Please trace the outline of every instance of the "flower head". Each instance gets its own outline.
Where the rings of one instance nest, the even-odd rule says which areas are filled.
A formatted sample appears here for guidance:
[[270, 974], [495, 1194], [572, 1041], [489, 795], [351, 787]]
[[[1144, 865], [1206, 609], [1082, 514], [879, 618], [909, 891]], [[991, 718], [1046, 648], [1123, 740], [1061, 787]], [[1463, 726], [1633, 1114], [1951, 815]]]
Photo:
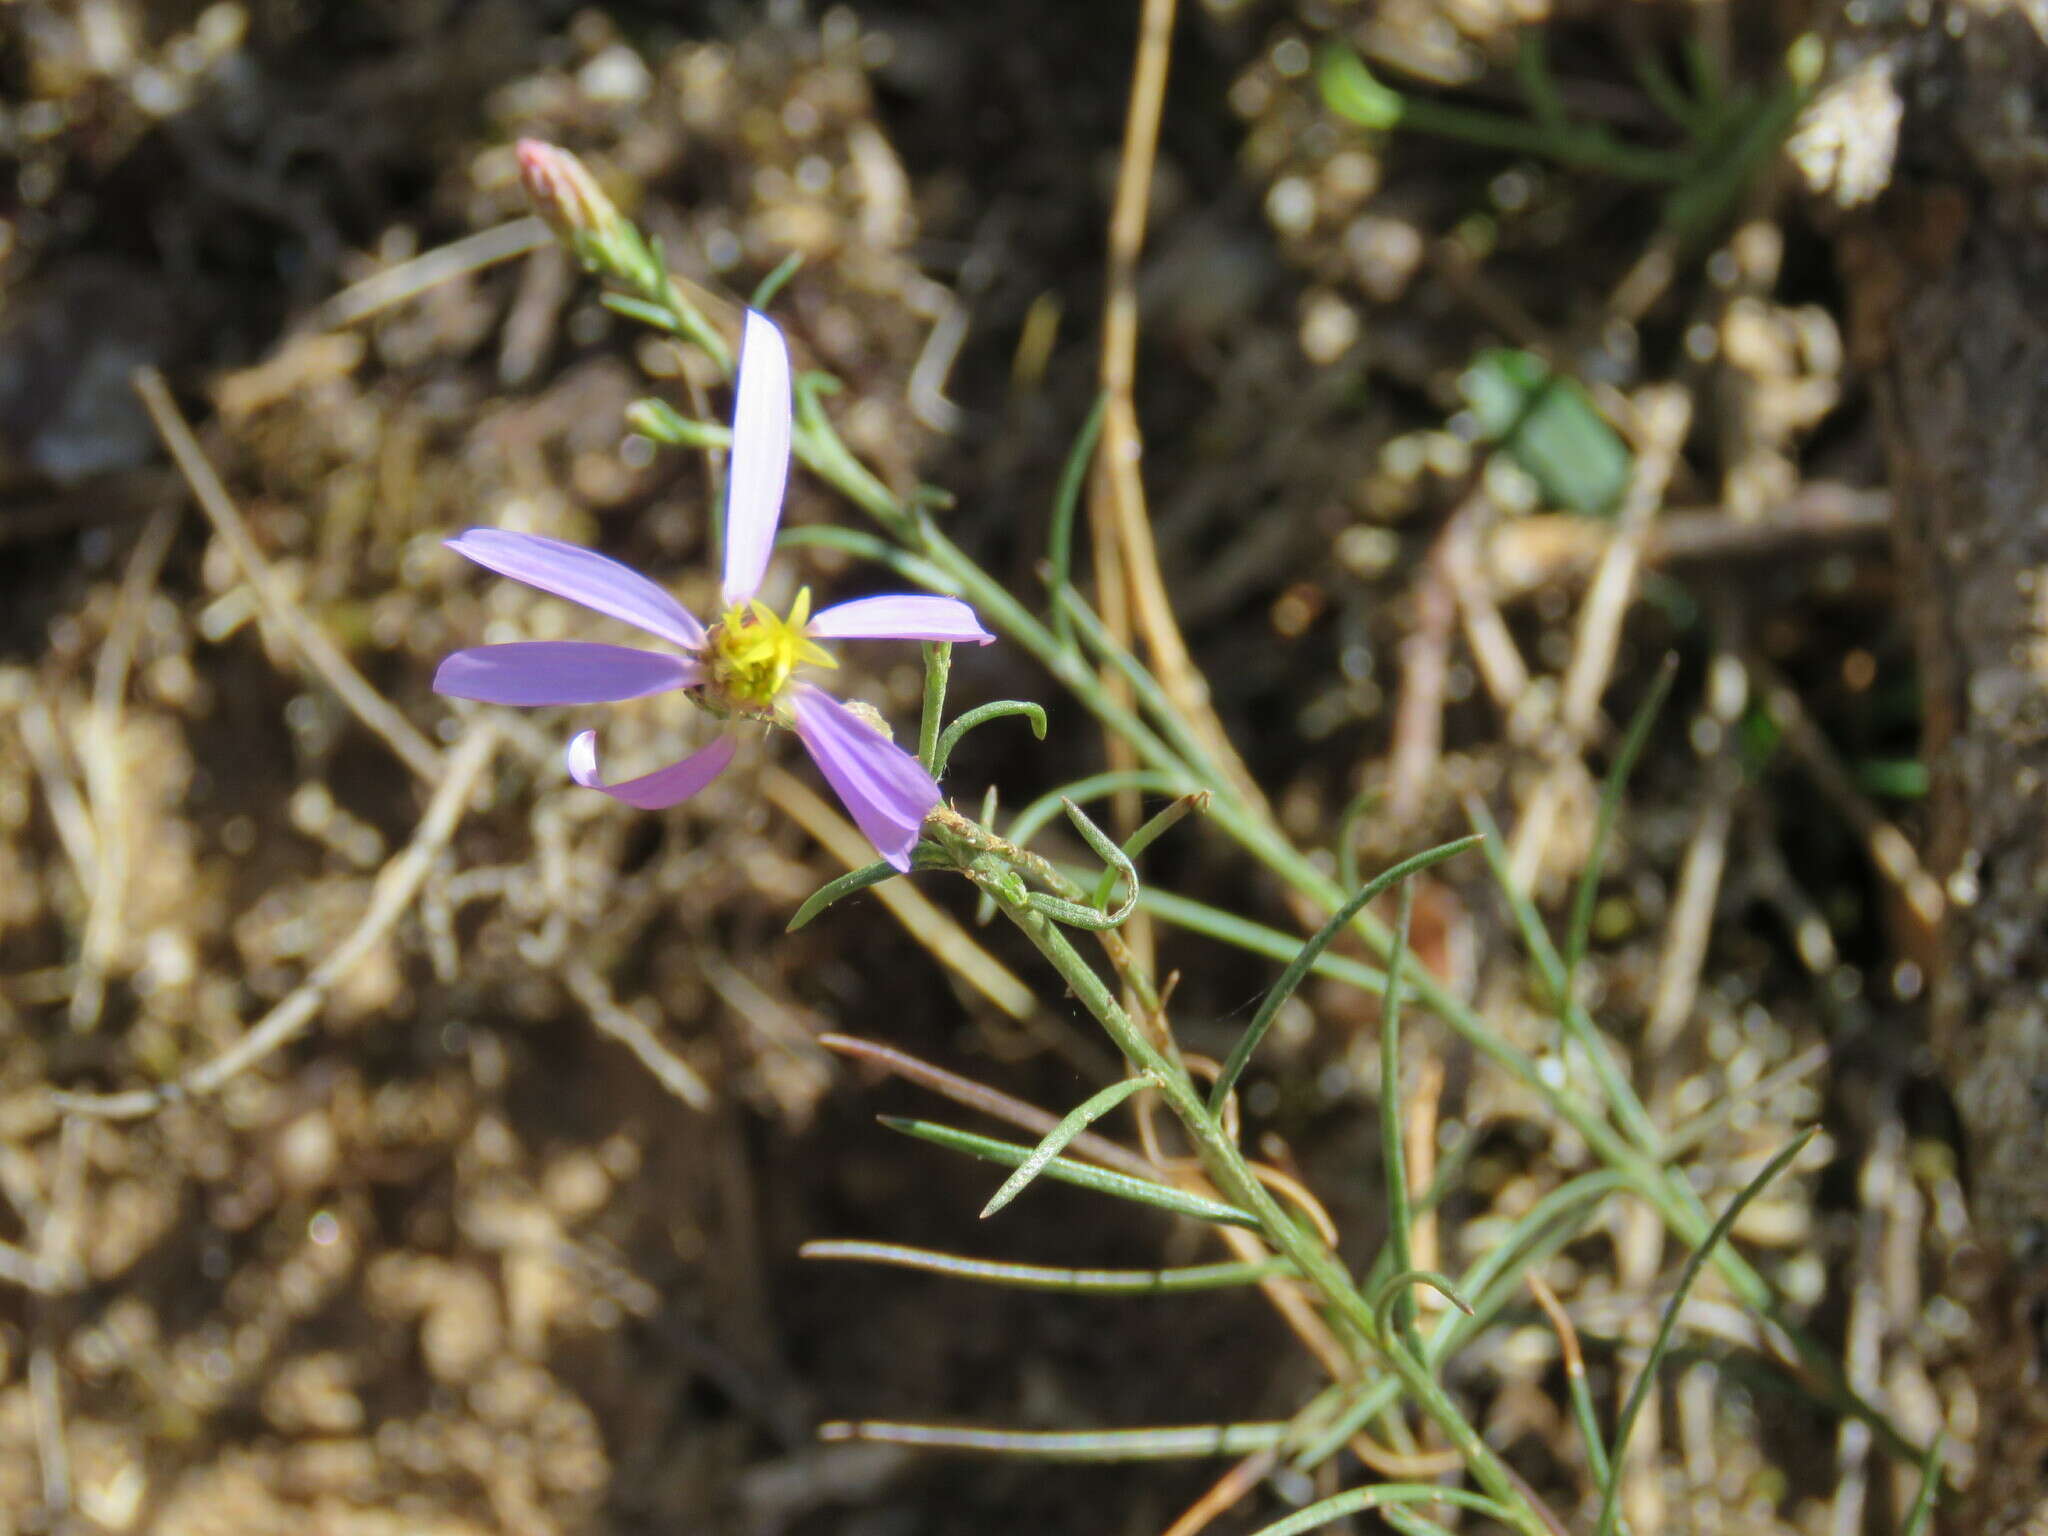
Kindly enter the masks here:
[[567, 771], [579, 783], [646, 810], [681, 803], [715, 779], [733, 759], [735, 727], [752, 722], [788, 728], [797, 735], [861, 829], [890, 863], [907, 870], [922, 822], [939, 801], [939, 788], [917, 760], [856, 713], [799, 675], [802, 668], [837, 665], [820, 641], [871, 639], [990, 642], [969, 606], [954, 599], [920, 594], [869, 597], [810, 612], [810, 591], [802, 589], [788, 615], [778, 615], [758, 598], [780, 516], [791, 438], [791, 395], [788, 352], [778, 329], [762, 315], [749, 311], [742, 343], [726, 501], [722, 613], [708, 629], [653, 581], [596, 552], [545, 537], [477, 527], [447, 541], [452, 549], [493, 571], [624, 621], [674, 646], [663, 652], [585, 642], [517, 642], [457, 651], [443, 661], [433, 687], [442, 694], [496, 703], [533, 706], [620, 701], [680, 688], [728, 726], [711, 744], [665, 769], [618, 783], [605, 783], [598, 765], [595, 732], [583, 731], [568, 745]]

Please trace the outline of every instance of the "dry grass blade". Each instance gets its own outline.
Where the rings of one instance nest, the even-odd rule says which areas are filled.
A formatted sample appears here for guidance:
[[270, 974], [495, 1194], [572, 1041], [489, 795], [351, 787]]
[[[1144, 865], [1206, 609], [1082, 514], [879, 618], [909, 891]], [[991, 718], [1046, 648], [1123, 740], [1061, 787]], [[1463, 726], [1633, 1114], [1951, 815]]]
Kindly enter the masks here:
[[578, 961], [563, 968], [563, 982], [584, 1007], [599, 1030], [628, 1049], [649, 1071], [664, 1089], [692, 1108], [701, 1111], [710, 1108], [713, 1093], [700, 1075], [662, 1042], [655, 1031], [630, 1010], [620, 1005], [603, 979], [586, 963]]
[[201, 508], [228, 549], [255, 596], [260, 611], [368, 729], [382, 739], [416, 776], [431, 784], [440, 782], [446, 767], [441, 753], [415, 726], [368, 683], [324, 630], [283, 594], [240, 513], [179, 410], [160, 372], [142, 367], [131, 379], [167, 449], [172, 455]]
[[106, 975], [121, 941], [123, 902], [129, 875], [129, 813], [120, 741], [124, 698], [148, 600], [168, 553], [179, 520], [176, 507], [165, 507], [152, 514], [130, 555], [118, 596], [115, 616], [96, 666], [91, 709], [79, 738], [78, 751], [96, 834], [96, 866], [70, 1009], [72, 1028], [89, 1029], [98, 1023], [105, 992]]

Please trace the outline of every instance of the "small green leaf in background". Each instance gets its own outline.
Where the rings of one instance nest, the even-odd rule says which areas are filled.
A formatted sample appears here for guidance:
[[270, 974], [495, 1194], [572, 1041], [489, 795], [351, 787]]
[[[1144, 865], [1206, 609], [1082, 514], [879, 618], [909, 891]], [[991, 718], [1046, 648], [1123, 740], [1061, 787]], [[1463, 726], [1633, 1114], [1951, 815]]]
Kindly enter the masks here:
[[1554, 374], [1543, 360], [1524, 350], [1494, 349], [1479, 353], [1459, 380], [1459, 389], [1486, 440], [1500, 443], [1513, 460], [1534, 479], [1548, 503], [1589, 516], [1613, 513], [1629, 481], [1633, 457], [1617, 433], [1601, 418], [1584, 390], [1573, 380]]

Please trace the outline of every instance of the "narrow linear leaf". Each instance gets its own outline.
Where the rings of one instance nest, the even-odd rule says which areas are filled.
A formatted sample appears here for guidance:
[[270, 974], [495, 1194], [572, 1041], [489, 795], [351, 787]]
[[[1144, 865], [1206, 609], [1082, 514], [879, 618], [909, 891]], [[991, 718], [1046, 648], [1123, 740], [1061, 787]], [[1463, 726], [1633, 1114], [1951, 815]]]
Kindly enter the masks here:
[[1565, 994], [1572, 995], [1576, 974], [1586, 951], [1605, 859], [1626, 787], [1671, 689], [1678, 663], [1675, 654], [1666, 654], [1647, 695], [1630, 720], [1603, 787], [1594, 834], [1575, 893], [1568, 924], [1564, 956]]
[[1619, 1495], [1626, 1445], [1635, 1422], [1656, 1382], [1659, 1365], [1667, 1349], [1683, 1302], [1712, 1253], [1744, 1209], [1801, 1152], [1819, 1129], [1811, 1126], [1772, 1157], [1762, 1170], [1734, 1197], [1684, 1267], [1676, 1290], [1665, 1310], [1650, 1353], [1623, 1408], [1609, 1454], [1610, 1470], [1597, 1527], [1597, 1536], [1612, 1536], [1619, 1514]]
[[1170, 795], [1183, 793], [1190, 786], [1180, 777], [1153, 770], [1136, 769], [1114, 771], [1086, 776], [1050, 791], [1031, 802], [1016, 817], [1006, 835], [1006, 840], [1022, 848], [1059, 813], [1067, 800], [1084, 803], [1126, 790], [1135, 790]]
[[[1071, 586], [1072, 537], [1075, 518], [1088, 466], [1094, 455], [1105, 420], [1109, 394], [1099, 394], [1068, 455], [1055, 493], [1047, 549], [1048, 576], [1055, 595]], [[1073, 646], [1072, 620], [1055, 600], [1051, 617], [1054, 632], [1063, 650]]]
[[749, 307], [758, 311], [765, 311], [782, 289], [803, 265], [805, 258], [802, 251], [793, 251], [762, 279], [750, 296]]
[[1213, 1088], [1209, 1104], [1213, 1113], [1219, 1113], [1281, 1007], [1295, 992], [1323, 952], [1367, 904], [1395, 884], [1481, 842], [1475, 835], [1433, 848], [1396, 865], [1366, 885], [1303, 944], [1267, 996], [1234, 1047]]
[[1937, 1430], [1921, 1466], [1921, 1482], [1912, 1507], [1902, 1528], [1902, 1536], [1923, 1536], [1931, 1521], [1941, 1487], [1943, 1458], [1945, 1449], [1945, 1430]]
[[821, 1240], [804, 1243], [798, 1254], [804, 1259], [871, 1263], [1022, 1289], [1106, 1296], [1142, 1296], [1201, 1291], [1256, 1284], [1270, 1278], [1294, 1273], [1290, 1262], [1278, 1258], [1252, 1262], [1227, 1262], [1153, 1270], [1088, 1270], [982, 1260], [889, 1243], [846, 1240]]
[[881, 883], [901, 872], [886, 861], [879, 861], [861, 869], [847, 873], [827, 883], [803, 902], [786, 926], [786, 932], [795, 932], [804, 927], [830, 906], [848, 896]]
[[820, 1439], [829, 1442], [863, 1441], [1024, 1459], [1067, 1462], [1115, 1462], [1240, 1456], [1274, 1448], [1283, 1442], [1291, 1426], [1284, 1422], [1202, 1425], [1086, 1431], [1037, 1431], [876, 1421], [826, 1423], [818, 1429]]
[[670, 334], [677, 334], [681, 329], [674, 315], [665, 306], [623, 294], [608, 292], [600, 295], [600, 303], [611, 312]]
[[1378, 1511], [1380, 1518], [1403, 1536], [1455, 1536], [1447, 1527], [1415, 1512], [1404, 1505], [1392, 1504], [1383, 1507]]
[[1047, 719], [1044, 709], [1035, 703], [1016, 700], [1001, 700], [981, 705], [964, 712], [947, 725], [938, 737], [932, 768], [934, 778], [942, 778], [953, 751], [964, 737], [979, 726], [1001, 718], [1023, 716], [1028, 719], [1036, 739], [1043, 741], [1046, 735]]
[[1339, 883], [1345, 889], [1356, 889], [1360, 882], [1356, 842], [1358, 822], [1382, 799], [1381, 791], [1376, 787], [1363, 790], [1349, 802], [1340, 816], [1335, 846]]
[[[1135, 907], [1141, 888], [1132, 857], [1090, 819], [1077, 803], [1069, 799], [1062, 801], [1062, 807], [1070, 822], [1092, 850], [1111, 867], [1111, 873], [1122, 876], [1128, 885], [1126, 901], [1112, 913], [1106, 913], [1109, 927], [1120, 925]], [[1096, 899], [1097, 908], [1106, 908], [1108, 892], [1104, 891]]]
[[[1401, 976], [1407, 956], [1413, 904], [1413, 884], [1402, 883], [1392, 949], [1388, 958], [1387, 985], [1381, 1020], [1381, 1058], [1380, 1121], [1382, 1158], [1388, 1205], [1388, 1249], [1390, 1268], [1398, 1275], [1413, 1270], [1410, 1209], [1405, 1142], [1401, 1120], [1401, 1070], [1400, 1037], [1402, 997]], [[1391, 1321], [1393, 1329], [1419, 1358], [1421, 1353], [1414, 1326], [1415, 1308], [1405, 1286], [1395, 1292], [1396, 1309]]]
[[1113, 1083], [1091, 1097], [1063, 1118], [1037, 1145], [990, 1199], [980, 1213], [981, 1220], [993, 1216], [1018, 1196], [1070, 1142], [1090, 1125], [1142, 1089], [1157, 1086], [1157, 1078], [1148, 1073]]
[[1461, 1489], [1414, 1483], [1383, 1483], [1342, 1493], [1307, 1506], [1287, 1518], [1259, 1529], [1253, 1536], [1295, 1536], [1327, 1526], [1350, 1515], [1398, 1504], [1441, 1503], [1481, 1513], [1512, 1527], [1517, 1523], [1513, 1515], [1496, 1500]]
[[1435, 1271], [1410, 1269], [1394, 1275], [1380, 1287], [1371, 1304], [1381, 1340], [1390, 1343], [1395, 1335], [1395, 1325], [1391, 1312], [1410, 1287], [1419, 1284], [1428, 1286], [1443, 1295], [1468, 1317], [1475, 1316], [1474, 1308], [1449, 1278]]
[[[1260, 1229], [1258, 1218], [1235, 1207], [1158, 1183], [1084, 1165], [1056, 1157], [1043, 1168], [1041, 1176], [1199, 1220]], [[879, 1120], [885, 1127], [952, 1150], [1013, 1167], [1020, 1165], [1032, 1154], [1030, 1148], [915, 1119], [885, 1116]]]
[[704, 449], [728, 449], [731, 442], [730, 429], [724, 425], [684, 417], [665, 401], [650, 396], [633, 402], [624, 413], [629, 428], [656, 443], [668, 446]]
[[[1125, 857], [1133, 862], [1160, 837], [1191, 813], [1205, 810], [1212, 798], [1212, 791], [1200, 790], [1179, 796], [1135, 831], [1121, 847]], [[1093, 903], [1098, 907], [1105, 907], [1114, 887], [1117, 871], [1112, 869], [1104, 872], [1092, 894]]]

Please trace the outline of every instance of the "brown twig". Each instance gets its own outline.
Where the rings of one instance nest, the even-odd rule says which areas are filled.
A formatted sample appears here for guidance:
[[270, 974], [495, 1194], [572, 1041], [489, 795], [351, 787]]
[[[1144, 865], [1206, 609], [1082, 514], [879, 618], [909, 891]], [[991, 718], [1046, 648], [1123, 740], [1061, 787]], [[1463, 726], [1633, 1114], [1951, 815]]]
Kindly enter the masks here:
[[1273, 1448], [1253, 1453], [1232, 1467], [1163, 1532], [1161, 1536], [1196, 1536], [1249, 1495], [1278, 1463], [1278, 1452]]

